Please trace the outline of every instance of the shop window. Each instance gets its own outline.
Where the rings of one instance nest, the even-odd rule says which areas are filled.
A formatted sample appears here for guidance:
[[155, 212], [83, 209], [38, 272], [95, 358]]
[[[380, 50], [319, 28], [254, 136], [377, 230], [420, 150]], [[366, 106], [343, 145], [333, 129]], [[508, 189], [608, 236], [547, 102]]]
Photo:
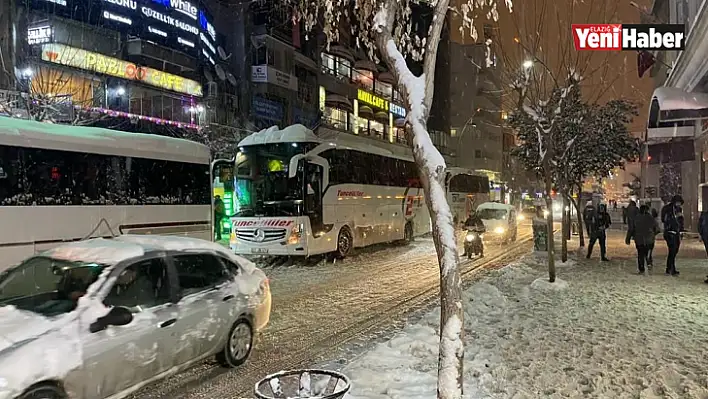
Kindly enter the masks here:
[[408, 141], [406, 135], [405, 129], [400, 127], [398, 127], [394, 129], [394, 139], [396, 143], [403, 144], [408, 144]]
[[337, 61], [337, 75], [342, 77], [351, 78], [351, 63], [350, 61], [345, 59], [339, 58]]
[[209, 166], [169, 161], [81, 153], [68, 151], [0, 146], [0, 204], [17, 206], [28, 205], [98, 205], [201, 204], [210, 204], [211, 199], [209, 175]]
[[336, 75], [336, 62], [335, 57], [329, 54], [323, 52], [321, 55], [321, 65], [323, 73], [332, 75]]

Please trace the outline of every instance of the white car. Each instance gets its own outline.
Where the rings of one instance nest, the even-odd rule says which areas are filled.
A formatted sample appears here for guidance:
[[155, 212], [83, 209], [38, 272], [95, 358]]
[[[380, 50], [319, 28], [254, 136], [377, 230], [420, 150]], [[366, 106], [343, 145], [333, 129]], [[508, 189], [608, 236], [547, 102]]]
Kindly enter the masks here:
[[263, 329], [269, 321], [271, 305], [270, 287], [266, 276], [250, 262], [211, 242], [184, 237], [134, 236], [127, 235], [109, 239], [95, 239], [67, 244], [30, 258], [0, 276], [0, 399], [122, 398], [151, 382], [174, 373], [210, 356], [215, 356], [223, 365], [234, 367], [246, 361], [252, 349], [255, 333]]

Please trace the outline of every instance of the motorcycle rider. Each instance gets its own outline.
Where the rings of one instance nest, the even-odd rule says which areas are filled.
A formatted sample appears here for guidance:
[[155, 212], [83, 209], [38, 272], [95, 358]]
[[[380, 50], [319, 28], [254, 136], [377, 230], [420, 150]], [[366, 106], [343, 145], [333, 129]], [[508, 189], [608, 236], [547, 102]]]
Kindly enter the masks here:
[[[464, 228], [468, 231], [474, 231], [480, 234], [485, 232], [486, 230], [485, 226], [482, 220], [479, 216], [476, 211], [472, 210], [464, 224]], [[465, 250], [463, 256], [467, 256], [467, 245], [465, 245]], [[483, 256], [483, 251], [481, 255]]]

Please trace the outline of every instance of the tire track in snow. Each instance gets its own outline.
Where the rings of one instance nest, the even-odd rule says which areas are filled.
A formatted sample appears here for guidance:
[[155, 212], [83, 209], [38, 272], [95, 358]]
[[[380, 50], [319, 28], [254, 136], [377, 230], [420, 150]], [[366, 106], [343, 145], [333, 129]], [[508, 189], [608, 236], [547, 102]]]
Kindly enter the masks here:
[[[223, 369], [210, 362], [202, 364], [137, 393], [133, 398], [193, 399], [197, 398], [224, 399], [253, 397], [253, 386], [256, 381], [268, 374], [284, 369], [307, 367], [319, 361], [322, 356], [332, 355], [342, 345], [380, 328], [434, 300], [439, 294], [439, 270], [432, 242], [419, 245], [424, 251], [428, 245], [431, 252], [417, 256], [410, 255], [418, 249], [388, 256], [377, 253], [360, 255], [365, 261], [340, 262], [324, 265], [329, 269], [334, 269], [330, 282], [316, 281], [317, 287], [298, 286], [296, 291], [277, 293], [274, 287], [274, 311], [271, 325], [275, 328], [266, 330], [247, 364], [236, 370]], [[485, 268], [497, 266], [528, 251], [526, 244], [532, 238], [529, 234], [510, 246], [489, 248], [490, 256], [480, 261], [462, 261], [463, 277], [468, 278]], [[292, 273], [298, 273], [301, 268], [292, 268]]]

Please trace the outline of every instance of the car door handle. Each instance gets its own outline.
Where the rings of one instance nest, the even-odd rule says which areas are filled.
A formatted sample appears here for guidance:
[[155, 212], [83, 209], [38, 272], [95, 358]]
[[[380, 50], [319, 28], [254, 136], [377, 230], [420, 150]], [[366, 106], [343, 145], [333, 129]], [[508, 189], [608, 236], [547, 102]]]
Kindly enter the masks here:
[[176, 319], [171, 319], [163, 322], [158, 326], [161, 328], [165, 328], [171, 326], [176, 323], [177, 319], [175, 318]]
[[233, 299], [234, 297], [234, 295], [228, 295], [223, 298], [223, 301], [229, 301]]

